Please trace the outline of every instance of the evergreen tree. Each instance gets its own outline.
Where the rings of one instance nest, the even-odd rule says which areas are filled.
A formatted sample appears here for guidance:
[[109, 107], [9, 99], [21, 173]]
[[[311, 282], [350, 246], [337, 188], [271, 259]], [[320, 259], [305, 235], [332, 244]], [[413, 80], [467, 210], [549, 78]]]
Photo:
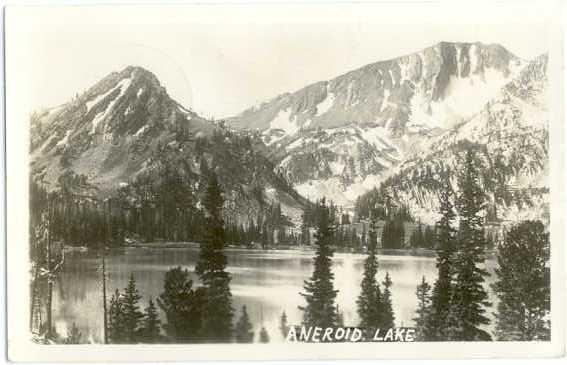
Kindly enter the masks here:
[[70, 331], [68, 331], [67, 336], [67, 337], [63, 339], [63, 344], [80, 344], [84, 343], [82, 335], [75, 323], [73, 323]]
[[192, 289], [193, 282], [189, 279], [189, 271], [180, 267], [176, 267], [165, 273], [164, 290], [157, 299], [158, 306], [164, 311], [167, 322], [164, 326], [165, 333], [172, 342], [179, 343], [188, 343], [200, 341], [201, 324], [204, 301], [204, 289], [200, 288], [195, 290]]
[[416, 290], [416, 294], [418, 301], [418, 307], [416, 311], [416, 315], [417, 315], [414, 319], [416, 331], [416, 335], [417, 339], [422, 341], [427, 340], [427, 331], [428, 319], [430, 311], [431, 302], [430, 295], [431, 286], [425, 281], [425, 277], [422, 277], [421, 283], [417, 286]]
[[437, 230], [435, 226], [431, 227], [429, 227], [428, 243], [428, 248], [431, 248], [435, 249], [437, 246]]
[[122, 301], [122, 305], [124, 321], [125, 341], [128, 343], [134, 343], [138, 342], [138, 331], [142, 320], [144, 316], [139, 307], [139, 301], [141, 298], [136, 287], [133, 274], [131, 274], [129, 280], [127, 287], [124, 290], [124, 295]]
[[304, 282], [304, 287], [305, 293], [301, 293], [308, 305], [299, 308], [303, 311], [303, 324], [307, 326], [332, 327], [336, 325], [337, 317], [335, 302], [338, 290], [334, 290], [333, 283], [334, 276], [331, 269], [333, 252], [331, 246], [333, 235], [333, 227], [329, 216], [329, 212], [326, 207], [324, 198], [319, 204], [319, 209], [316, 238], [316, 251], [314, 259], [314, 270], [310, 279]]
[[390, 328], [394, 327], [395, 316], [394, 315], [391, 297], [391, 290], [392, 282], [388, 272], [386, 274], [385, 280], [383, 281], [384, 289], [381, 301], [382, 305], [382, 323], [380, 328]]
[[361, 292], [357, 300], [357, 310], [360, 320], [359, 326], [365, 328], [378, 328], [382, 321], [382, 311], [380, 287], [376, 277], [378, 270], [378, 262], [376, 252], [377, 245], [376, 228], [376, 220], [372, 218], [368, 234], [368, 254], [365, 261], [363, 278], [361, 284]]
[[452, 202], [453, 198], [452, 188], [448, 179], [444, 188], [440, 194], [440, 209], [441, 219], [436, 223], [437, 229], [437, 262], [438, 276], [433, 288], [431, 300], [432, 304], [426, 334], [429, 340], [449, 340], [446, 328], [448, 324], [447, 316], [449, 313], [451, 302], [453, 274], [454, 269], [453, 264], [455, 258], [456, 246], [455, 239], [456, 231], [454, 227], [455, 214]]
[[126, 337], [125, 320], [123, 304], [123, 297], [117, 288], [115, 292], [111, 297], [108, 314], [108, 338], [111, 343], [119, 344], [126, 343]]
[[418, 229], [415, 229], [410, 238], [410, 244], [412, 248], [419, 248], [424, 247], [424, 234], [422, 228], [422, 224], [420, 223], [417, 228]]
[[456, 311], [456, 316], [459, 322], [459, 326], [462, 330], [454, 340], [469, 341], [490, 340], [490, 335], [479, 327], [490, 323], [486, 314], [486, 307], [490, 305], [487, 293], [483, 286], [485, 278], [489, 273], [480, 266], [484, 264], [485, 256], [485, 247], [486, 243], [483, 234], [483, 222], [482, 213], [484, 206], [484, 195], [480, 186], [479, 175], [479, 169], [473, 153], [470, 148], [466, 154], [463, 172], [459, 178], [459, 186], [460, 190], [457, 201], [457, 206], [459, 213], [459, 243], [455, 266], [456, 270], [454, 290], [452, 296], [452, 305]]
[[496, 337], [500, 340], [529, 341], [550, 339], [549, 307], [550, 299], [550, 287], [547, 264], [549, 263], [549, 235], [541, 221], [525, 221], [511, 228], [502, 244], [498, 249], [498, 266], [496, 270], [497, 282], [493, 284], [493, 288], [499, 299], [497, 314]]
[[235, 334], [236, 342], [241, 343], [252, 343], [253, 341], [254, 335], [245, 304], [242, 308], [242, 312], [240, 317], [235, 327]]
[[259, 339], [260, 343], [268, 343], [270, 342], [270, 338], [268, 333], [265, 327], [263, 325], [259, 333]]
[[148, 343], [158, 343], [161, 337], [160, 334], [160, 328], [161, 324], [157, 310], [157, 309], [151, 297], [147, 306], [144, 311], [145, 312], [144, 317], [143, 326], [141, 330], [141, 335], [143, 342]]
[[301, 243], [304, 247], [305, 246], [309, 245], [311, 242], [309, 235], [309, 225], [307, 213], [305, 210], [301, 216]]
[[402, 248], [404, 243], [404, 236], [405, 234], [404, 229], [404, 225], [402, 220], [398, 218], [386, 221], [382, 233], [382, 240], [381, 240], [383, 248], [396, 249]]
[[336, 326], [339, 327], [344, 327], [344, 316], [342, 310], [341, 312], [338, 303], [336, 306], [337, 319], [336, 322]]
[[205, 298], [206, 302], [203, 310], [202, 335], [210, 342], [230, 342], [232, 335], [232, 320], [233, 316], [232, 297], [229, 284], [231, 279], [229, 273], [225, 271], [227, 261], [224, 251], [225, 241], [222, 211], [224, 200], [222, 196], [222, 191], [215, 173], [211, 172], [203, 204], [206, 212], [206, 233], [205, 238], [201, 246], [199, 258], [195, 269], [205, 288]]
[[280, 320], [280, 326], [279, 328], [284, 339], [288, 337], [287, 336], [289, 332], [290, 326], [288, 325], [287, 318], [285, 311], [283, 311]]

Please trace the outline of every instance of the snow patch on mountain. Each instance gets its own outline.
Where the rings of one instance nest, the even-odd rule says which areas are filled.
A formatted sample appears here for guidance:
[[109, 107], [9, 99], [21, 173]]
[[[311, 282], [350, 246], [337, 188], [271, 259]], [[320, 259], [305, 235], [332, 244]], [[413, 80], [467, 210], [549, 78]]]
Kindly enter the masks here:
[[93, 106], [97, 105], [98, 103], [104, 99], [113, 92], [116, 88], [113, 88], [102, 94], [97, 96], [92, 100], [86, 102], [85, 104], [87, 108], [87, 113], [91, 110]]
[[388, 99], [390, 95], [390, 90], [388, 89], [384, 89], [383, 96], [380, 108], [380, 112], [384, 111], [386, 108], [388, 104]]
[[63, 146], [67, 145], [69, 137], [72, 131], [70, 130], [68, 130], [65, 134], [65, 135], [61, 140], [57, 142], [56, 146]]
[[[105, 119], [108, 114], [112, 111], [113, 107], [118, 100], [122, 97], [130, 85], [132, 80], [131, 78], [127, 78], [120, 81], [115, 88], [112, 89], [111, 92], [120, 87], [120, 92], [118, 96], [111, 101], [103, 112], [99, 112], [92, 120], [92, 127], [90, 133], [91, 135], [95, 133], [100, 122]], [[94, 106], [104, 98], [91, 105]]]
[[[431, 129], [443, 128], [444, 129], [451, 128], [472, 117], [490, 100], [496, 97], [501, 90], [511, 79], [517, 73], [511, 72], [508, 76], [496, 69], [485, 69], [484, 73], [470, 75], [466, 78], [452, 75], [449, 80], [444, 97], [441, 101], [432, 101], [420, 90], [416, 90], [415, 94], [410, 100], [410, 112], [408, 127], [422, 126]], [[513, 68], [515, 69], [525, 64], [520, 62]]]
[[433, 114], [442, 114], [444, 109], [449, 108], [455, 111], [459, 111], [459, 114], [469, 116], [476, 112], [489, 100], [495, 97], [500, 90], [510, 79], [501, 72], [493, 69], [486, 69], [483, 75], [473, 75], [467, 78], [451, 76], [443, 103], [432, 103]]
[[387, 149], [392, 149], [396, 150], [395, 144], [389, 140], [389, 133], [386, 128], [378, 126], [368, 128], [358, 128], [361, 134], [362, 138], [371, 143], [375, 147], [380, 150]]
[[295, 116], [291, 118], [291, 111], [289, 108], [284, 110], [280, 110], [276, 117], [271, 121], [269, 129], [264, 134], [269, 134], [274, 131], [281, 131], [278, 136], [274, 138], [270, 138], [268, 145], [270, 145], [284, 138], [284, 137], [293, 135], [297, 133], [300, 129], [295, 119]]
[[297, 192], [304, 197], [312, 201], [325, 197], [332, 200], [336, 204], [340, 205], [345, 208], [352, 204], [345, 195], [341, 184], [338, 178], [331, 178], [333, 179], [321, 180], [310, 180], [295, 186]]
[[136, 137], [140, 136], [142, 134], [148, 129], [148, 125], [145, 125], [139, 129], [134, 135]]
[[315, 116], [319, 116], [324, 114], [327, 113], [334, 104], [335, 100], [335, 95], [332, 93], [328, 92], [327, 95], [324, 100], [317, 104], [316, 109], [317, 107], [317, 112]]
[[298, 193], [312, 201], [325, 197], [332, 200], [334, 203], [339, 205], [346, 209], [353, 208], [357, 197], [377, 186], [385, 178], [380, 175], [372, 174], [363, 179], [359, 178], [354, 182], [346, 187], [339, 177], [335, 177], [321, 180], [313, 179], [297, 185], [295, 187]]
[[122, 96], [127, 89], [131, 83], [131, 78], [126, 78], [122, 80], [115, 86], [116, 87], [110, 89], [110, 90], [103, 94], [99, 95], [92, 100], [85, 103], [87, 108], [87, 113], [96, 105], [103, 100], [109, 95], [113, 93], [116, 89], [120, 88], [120, 94], [115, 100]]

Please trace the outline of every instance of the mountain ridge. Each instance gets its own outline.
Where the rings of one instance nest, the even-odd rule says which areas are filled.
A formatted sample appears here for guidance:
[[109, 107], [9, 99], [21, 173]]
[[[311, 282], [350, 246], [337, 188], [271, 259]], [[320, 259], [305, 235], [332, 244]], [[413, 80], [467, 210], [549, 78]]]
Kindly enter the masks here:
[[[396, 94], [406, 94], [413, 92], [402, 84], [394, 93], [372, 92], [367, 87], [389, 90], [407, 79], [412, 82], [411, 75], [402, 75], [413, 72], [419, 75], [423, 72], [424, 64], [430, 62], [433, 68], [444, 69], [435, 62], [447, 62], [459, 54], [459, 60], [454, 60], [458, 67], [450, 72], [458, 71], [460, 76], [476, 73], [483, 73], [486, 66], [495, 65], [499, 67], [510, 61], [521, 63], [525, 61], [507, 51], [504, 47], [495, 44], [485, 45], [479, 42], [473, 43], [463, 43], [440, 42], [434, 45], [413, 53], [391, 59], [368, 64], [330, 79], [312, 83], [294, 92], [283, 93], [259, 105], [247, 109], [237, 116], [228, 119], [229, 123], [238, 128], [258, 129], [262, 131], [269, 129], [269, 123], [278, 117], [283, 118], [287, 115], [280, 115], [281, 109], [290, 108], [288, 118], [297, 118], [295, 130], [303, 128], [312, 129], [318, 127], [334, 127], [352, 121], [363, 124], [374, 123], [379, 115], [382, 123], [386, 117], [398, 117], [408, 114], [407, 105], [387, 111], [377, 110], [378, 104], [386, 108], [391, 98], [404, 97]], [[363, 86], [369, 99], [365, 104], [367, 108], [375, 109], [359, 113], [347, 111], [332, 116], [333, 121], [329, 122], [325, 120], [318, 122], [333, 106], [328, 104], [327, 96], [336, 84], [344, 83], [343, 80], [364, 83], [363, 78], [369, 79], [368, 86]], [[444, 90], [449, 74], [441, 73], [438, 78], [440, 85], [432, 90], [430, 97], [433, 101], [438, 100]], [[342, 90], [339, 99], [339, 103], [352, 102], [353, 93]], [[469, 53], [482, 56], [480, 62], [474, 61], [472, 66]], [[435, 70], [424, 70], [434, 76]], [[410, 70], [413, 61], [415, 70]], [[469, 52], [466, 56], [462, 51]], [[504, 69], [504, 74], [510, 70]]]
[[254, 146], [259, 143], [253, 134], [231, 131], [221, 123], [207, 120], [169, 97], [166, 90], [152, 73], [139, 67], [129, 66], [119, 72], [113, 72], [63, 106], [32, 115], [31, 122], [31, 160], [32, 178], [52, 190], [58, 186], [61, 177], [70, 173], [84, 176], [89, 184], [95, 187], [98, 195], [104, 197], [113, 195], [139, 178], [153, 180], [160, 179], [160, 166], [183, 170], [183, 175], [193, 180], [197, 186], [205, 171], [216, 171], [224, 190], [227, 203], [226, 209], [246, 222], [268, 208], [271, 202], [282, 202], [282, 211], [297, 220], [304, 205], [308, 203], [294, 191], [293, 187], [277, 174], [271, 162], [257, 151], [262, 149]]
[[[284, 209], [298, 221], [301, 208], [310, 200], [324, 196], [348, 208], [353, 208], [357, 199], [389, 179], [396, 180], [404, 169], [413, 168], [425, 157], [443, 153], [471, 137], [482, 148], [502, 150], [503, 146], [489, 147], [489, 139], [505, 132], [509, 139], [521, 140], [522, 132], [542, 136], [528, 141], [538, 157], [537, 169], [546, 170], [540, 163], [547, 153], [539, 147], [546, 139], [546, 123], [540, 119], [545, 103], [542, 94], [545, 88], [547, 58], [545, 54], [530, 61], [522, 60], [497, 44], [439, 42], [418, 52], [389, 60], [371, 63], [327, 81], [313, 83], [294, 93], [285, 93], [247, 110], [257, 114], [260, 109], [273, 108], [277, 115], [266, 125], [262, 119], [250, 121], [264, 123], [264, 129], [239, 127], [232, 118], [225, 123], [207, 120], [169, 97], [166, 90], [151, 72], [136, 66], [130, 66], [118, 72], [113, 72], [69, 102], [32, 116], [31, 156], [34, 177], [54, 186], [66, 169], [85, 175], [102, 191], [111, 191], [148, 168], [148, 161], [164, 146], [188, 161], [192, 172], [198, 175], [202, 158], [217, 166], [237, 210], [243, 210], [249, 204], [254, 207], [247, 215], [254, 215], [264, 199], [287, 201]], [[197, 152], [196, 140], [213, 138], [222, 148]], [[378, 109], [386, 118], [349, 120], [345, 115], [364, 115]], [[289, 126], [299, 113], [312, 118], [310, 124]], [[496, 117], [510, 124], [495, 131], [489, 126]], [[410, 196], [401, 191], [400, 200], [417, 207]], [[464, 111], [458, 109], [466, 98], [476, 101]], [[287, 112], [281, 117], [281, 98], [287, 98]], [[355, 81], [363, 84], [367, 78], [369, 85], [353, 86], [352, 75], [358, 75]], [[243, 173], [232, 169], [239, 164], [246, 166]], [[478, 86], [488, 93], [479, 97]], [[486, 129], [493, 137], [481, 137]], [[260, 186], [261, 197], [253, 200]], [[332, 91], [337, 93], [335, 99], [328, 97]], [[448, 114], [447, 104], [455, 110]], [[421, 216], [420, 207], [413, 212]], [[311, 92], [313, 88], [325, 93]], [[301, 91], [302, 95], [291, 97]]]
[[[262, 104], [260, 110], [272, 107], [278, 112], [273, 120], [248, 118], [249, 113], [260, 113], [257, 108], [251, 108], [229, 121], [237, 128], [248, 128], [247, 123], [255, 127], [257, 122], [263, 127], [258, 129], [268, 146], [272, 158], [287, 175], [302, 195], [316, 198], [327, 195], [341, 205], [353, 207], [357, 198], [396, 173], [396, 167], [412, 157], [430, 153], [429, 149], [442, 148], [432, 146], [433, 141], [442, 140], [480, 113], [486, 104], [498, 96], [503, 88], [518, 77], [526, 67], [534, 62], [521, 59], [498, 44], [455, 42], [440, 42], [422, 50], [392, 59], [368, 64], [332, 79], [311, 84], [294, 93], [283, 94]], [[351, 87], [340, 80], [363, 73], [359, 78], [369, 80], [370, 87]], [[329, 84], [342, 84], [343, 88], [330, 106], [325, 104]], [[334, 143], [330, 142], [329, 135], [341, 129], [345, 132]], [[307, 91], [322, 87], [326, 88], [320, 98]], [[309, 125], [301, 124], [308, 117], [300, 116], [297, 124], [293, 127], [297, 114], [313, 117]], [[316, 119], [330, 114], [331, 123]], [[344, 103], [345, 95], [347, 100], [362, 99], [359, 103]], [[292, 102], [282, 104], [282, 98], [289, 100], [299, 93]], [[350, 151], [344, 151], [343, 143], [349, 143]], [[345, 140], [344, 134], [351, 134], [350, 142]], [[327, 114], [319, 112], [322, 103]], [[364, 108], [361, 113], [356, 108]], [[383, 77], [387, 73], [391, 78]]]

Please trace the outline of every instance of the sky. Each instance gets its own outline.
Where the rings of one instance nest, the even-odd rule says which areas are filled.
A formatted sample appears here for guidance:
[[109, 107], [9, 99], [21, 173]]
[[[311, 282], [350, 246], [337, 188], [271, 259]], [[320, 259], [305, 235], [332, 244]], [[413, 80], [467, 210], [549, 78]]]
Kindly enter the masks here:
[[13, 52], [19, 66], [29, 71], [28, 102], [36, 110], [59, 105], [87, 89], [112, 71], [119, 71], [129, 65], [141, 66], [154, 73], [175, 100], [207, 117], [221, 118], [235, 115], [247, 108], [286, 92], [292, 92], [314, 82], [330, 79], [367, 64], [408, 54], [442, 41], [499, 43], [521, 58], [530, 59], [548, 50], [548, 18], [550, 11], [548, 2], [505, 1], [479, 2], [453, 0], [449, 2], [394, 2], [346, 4], [337, 3], [317, 4], [243, 4], [110, 6], [12, 7], [6, 11], [7, 52]]

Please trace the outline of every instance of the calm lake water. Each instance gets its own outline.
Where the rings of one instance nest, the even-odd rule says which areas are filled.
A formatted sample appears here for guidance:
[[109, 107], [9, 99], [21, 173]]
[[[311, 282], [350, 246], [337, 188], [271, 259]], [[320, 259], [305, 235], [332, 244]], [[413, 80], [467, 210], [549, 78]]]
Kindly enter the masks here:
[[[246, 305], [256, 334], [255, 341], [262, 323], [267, 329], [272, 342], [284, 340], [278, 328], [282, 311], [286, 312], [289, 324], [300, 324], [301, 312], [297, 306], [306, 304], [300, 293], [303, 288], [303, 281], [309, 278], [312, 272], [312, 262], [313, 252], [289, 250], [283, 251], [270, 251], [235, 249], [227, 249], [228, 270], [232, 275], [231, 287], [234, 307], [238, 317], [241, 305]], [[102, 308], [101, 259], [94, 252], [72, 252], [66, 254], [65, 266], [54, 287], [53, 315], [58, 333], [66, 334], [72, 323], [76, 324], [84, 336], [92, 342], [102, 343], [103, 312]], [[106, 256], [108, 300], [115, 289], [122, 289], [126, 286], [130, 273], [134, 274], [138, 289], [143, 298], [142, 306], [146, 305], [149, 298], [157, 298], [162, 291], [165, 272], [179, 265], [193, 272], [198, 255], [198, 248], [147, 248], [127, 248]], [[416, 305], [415, 288], [423, 275], [431, 285], [437, 274], [434, 257], [412, 256], [389, 254], [379, 256], [379, 280], [383, 280], [388, 271], [393, 281], [393, 304], [397, 326], [412, 326]], [[357, 325], [356, 300], [359, 293], [365, 254], [336, 253], [333, 262], [333, 270], [335, 277], [335, 289], [339, 290], [337, 301], [345, 319], [345, 325]], [[493, 271], [494, 261], [490, 260], [487, 264], [489, 271]], [[199, 281], [192, 272], [194, 283]], [[493, 282], [492, 276], [488, 281]]]

